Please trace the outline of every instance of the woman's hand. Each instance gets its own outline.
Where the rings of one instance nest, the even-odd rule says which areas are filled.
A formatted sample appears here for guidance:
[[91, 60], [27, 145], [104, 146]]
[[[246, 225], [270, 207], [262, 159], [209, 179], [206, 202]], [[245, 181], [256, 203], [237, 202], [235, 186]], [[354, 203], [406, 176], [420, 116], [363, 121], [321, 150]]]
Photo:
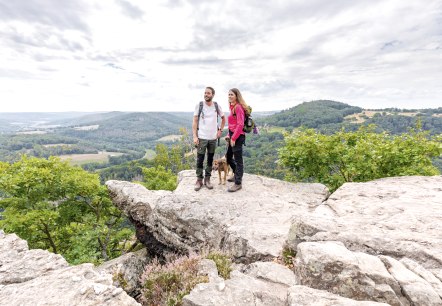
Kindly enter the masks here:
[[232, 147], [236, 146], [235, 145], [235, 141], [233, 140], [230, 141]]

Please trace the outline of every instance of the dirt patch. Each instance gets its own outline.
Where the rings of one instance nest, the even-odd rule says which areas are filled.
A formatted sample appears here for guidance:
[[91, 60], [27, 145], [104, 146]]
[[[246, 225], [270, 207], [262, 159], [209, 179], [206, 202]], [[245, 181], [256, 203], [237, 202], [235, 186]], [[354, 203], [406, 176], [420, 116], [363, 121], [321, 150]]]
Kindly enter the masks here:
[[180, 135], [167, 135], [169, 136], [165, 136], [157, 140], [157, 141], [164, 142], [173, 142], [178, 141], [180, 140], [182, 136]]
[[64, 146], [71, 147], [72, 145], [73, 144], [68, 144], [61, 143], [57, 144], [46, 144], [41, 146], [48, 148], [46, 147], [53, 147]]
[[89, 126], [83, 126], [75, 127], [72, 129], [77, 130], [86, 131], [95, 130], [99, 128], [99, 125], [91, 125]]

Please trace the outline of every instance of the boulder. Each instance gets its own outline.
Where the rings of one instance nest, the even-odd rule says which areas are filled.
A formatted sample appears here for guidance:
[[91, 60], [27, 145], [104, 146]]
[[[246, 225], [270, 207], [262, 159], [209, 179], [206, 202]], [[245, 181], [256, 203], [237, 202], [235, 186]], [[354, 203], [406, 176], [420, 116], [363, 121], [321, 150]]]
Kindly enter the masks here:
[[61, 256], [42, 250], [28, 250], [27, 243], [19, 238], [15, 234], [7, 235], [0, 231], [0, 305], [110, 305], [126, 305], [130, 306], [141, 305], [132, 298], [126, 294], [123, 290], [112, 285], [112, 278], [110, 274], [98, 272], [92, 264], [84, 264], [76, 266], [69, 266]]
[[191, 293], [183, 298], [183, 305], [188, 306], [219, 306], [249, 305], [272, 306], [284, 305], [303, 306], [351, 305], [358, 306], [366, 306], [389, 305], [370, 301], [357, 301], [324, 291], [313, 289], [305, 286], [293, 285], [297, 282], [294, 273], [286, 267], [276, 263], [266, 262], [256, 262], [245, 267], [243, 273], [239, 271], [232, 271], [230, 280], [214, 279], [207, 283], [197, 285], [191, 292]]
[[319, 290], [315, 289], [305, 286], [299, 285], [289, 287], [288, 292], [288, 304], [286, 305], [293, 306], [382, 306], [382, 305], [386, 306], [389, 304], [375, 302], [371, 301], [357, 301], [347, 298], [342, 297], [323, 290]]
[[358, 252], [352, 252], [345, 247], [341, 242], [305, 242], [298, 245], [295, 263], [295, 272], [300, 284], [311, 287], [316, 289], [327, 290], [335, 294], [357, 300], [369, 300], [387, 303], [394, 306], [402, 305], [401, 299], [405, 301], [400, 292], [401, 288], [389, 273], [380, 259], [374, 256]]
[[298, 283], [297, 279], [293, 271], [285, 266], [278, 264], [274, 262], [256, 262], [247, 266], [242, 272], [246, 274], [255, 278], [263, 280], [268, 282], [290, 286], [297, 285]]
[[269, 259], [280, 255], [286, 241], [292, 219], [314, 209], [324, 201], [328, 195], [328, 189], [323, 184], [295, 184], [260, 176], [244, 174], [243, 189], [235, 193], [227, 193], [225, 185], [216, 185], [216, 175], [213, 180], [215, 188], [211, 191], [204, 187], [198, 192], [194, 191], [195, 171], [182, 171], [179, 175], [179, 185], [174, 192], [151, 191], [137, 184], [119, 181], [107, 181], [106, 183], [115, 205], [122, 209], [143, 233], [143, 237], [150, 236], [144, 241], [150, 252], [153, 248], [159, 253], [170, 250], [186, 253], [203, 249], [220, 249], [231, 254], [236, 261], [247, 263], [262, 259]]
[[332, 293], [356, 300], [368, 300], [387, 303], [391, 305], [429, 305], [442, 305], [442, 300], [437, 292], [440, 282], [428, 271], [408, 259], [402, 260], [432, 282], [431, 283], [407, 268], [404, 264], [388, 256], [375, 256], [359, 252], [353, 252], [347, 249], [342, 242], [327, 242], [303, 242], [298, 245], [295, 266], [295, 271], [300, 284], [317, 289], [326, 290]]
[[299, 217], [295, 217], [287, 243], [290, 248], [295, 249], [298, 243], [305, 241], [342, 241], [347, 248], [353, 251], [359, 251], [374, 255], [382, 254], [399, 260], [404, 257], [411, 259], [427, 269], [442, 269], [442, 202], [442, 176], [423, 177], [419, 176], [404, 177], [386, 178], [364, 183], [346, 183], [333, 193], [323, 204], [319, 206], [310, 214]]
[[198, 284], [191, 292], [191, 293], [183, 298], [183, 306], [224, 306], [240, 305], [285, 306], [287, 303], [287, 292], [288, 286], [280, 284], [267, 282], [242, 273], [238, 271], [232, 271], [230, 279], [221, 281]]
[[408, 269], [407, 269], [405, 265], [398, 261], [388, 256], [379, 256], [391, 274], [399, 284], [401, 288], [401, 292], [405, 295], [410, 302], [411, 305], [420, 306], [433, 306], [442, 305], [442, 299], [431, 284]]
[[65, 259], [60, 255], [51, 253], [47, 251], [38, 249], [30, 250], [29, 251], [27, 242], [14, 234], [7, 235], [0, 231], [0, 285], [5, 285], [25, 282], [41, 275], [41, 274], [68, 267], [69, 266]]
[[140, 281], [140, 277], [144, 270], [150, 259], [147, 254], [147, 251], [144, 247], [144, 249], [126, 254], [112, 260], [108, 261], [97, 267], [97, 271], [105, 271], [112, 275], [113, 283], [115, 286], [123, 289], [131, 296], [135, 298], [139, 297], [141, 284]]

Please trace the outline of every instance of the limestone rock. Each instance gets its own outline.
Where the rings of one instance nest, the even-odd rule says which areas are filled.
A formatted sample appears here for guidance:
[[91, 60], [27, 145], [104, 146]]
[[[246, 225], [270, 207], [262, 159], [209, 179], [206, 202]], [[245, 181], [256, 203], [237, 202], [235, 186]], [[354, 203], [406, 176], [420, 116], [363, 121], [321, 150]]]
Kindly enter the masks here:
[[68, 267], [68, 264], [64, 258], [60, 255], [51, 253], [47, 251], [38, 249], [30, 250], [28, 248], [27, 242], [21, 239], [15, 234], [6, 235], [0, 230], [0, 285], [4, 285], [25, 282], [35, 278], [44, 273], [63, 268]]
[[215, 282], [199, 284], [191, 291], [191, 293], [183, 298], [183, 306], [219, 306], [250, 305], [273, 306], [285, 306], [287, 302], [287, 287], [279, 284], [274, 284], [253, 278], [238, 271], [232, 271], [230, 279], [225, 281], [225, 284], [213, 283]]
[[38, 305], [115, 305], [129, 306], [141, 305], [132, 298], [126, 294], [123, 290], [112, 285], [112, 278], [110, 274], [97, 272], [92, 264], [84, 264], [76, 266], [69, 266], [61, 256], [40, 250], [28, 250], [27, 243], [13, 234], [7, 235], [0, 231], [0, 276], [1, 280], [0, 289], [0, 305], [16, 306], [29, 305], [33, 306]]
[[147, 250], [145, 248], [136, 252], [132, 252], [119, 257], [104, 263], [97, 268], [98, 271], [105, 271], [112, 275], [113, 283], [116, 286], [124, 289], [130, 296], [135, 297], [139, 295], [140, 291], [139, 289], [141, 285], [140, 282], [140, 277], [143, 272], [145, 267], [149, 261], [149, 258], [147, 254]]
[[345, 297], [357, 300], [369, 300], [387, 303], [391, 305], [401, 305], [405, 300], [401, 295], [401, 288], [396, 282], [394, 278], [390, 275], [382, 262], [379, 258], [363, 253], [349, 251], [341, 242], [305, 242], [298, 245], [297, 254], [295, 262], [295, 272], [301, 284], [312, 288], [326, 290]]
[[375, 256], [359, 252], [351, 252], [340, 242], [329, 242], [305, 242], [298, 245], [295, 267], [296, 274], [301, 284], [314, 288], [328, 291], [349, 298], [357, 300], [369, 300], [387, 303], [391, 305], [411, 305], [420, 306], [442, 305], [442, 300], [433, 286], [441, 284], [431, 273], [408, 259], [403, 259], [403, 261], [431, 281], [431, 283], [413, 272], [400, 262], [388, 256]]
[[405, 257], [413, 260], [427, 269], [442, 269], [442, 202], [442, 176], [423, 177], [419, 176], [404, 177], [386, 178], [364, 183], [346, 183], [331, 195], [323, 205], [318, 206], [312, 214], [302, 216], [295, 219], [289, 235], [288, 244], [291, 248], [296, 249], [296, 245], [303, 241], [342, 241], [351, 251], [359, 251], [375, 255], [381, 254], [398, 259]]
[[[150, 191], [139, 185], [118, 181], [110, 181], [106, 182], [114, 203], [124, 211], [135, 222], [144, 226], [144, 232], [149, 232], [156, 240], [155, 244], [160, 252], [162, 247], [185, 252], [207, 249], [221, 249], [231, 254], [238, 261], [247, 262], [279, 256], [286, 241], [292, 218], [313, 209], [322, 203], [328, 195], [328, 189], [323, 184], [294, 184], [264, 177], [245, 174], [243, 180], [243, 189], [235, 193], [227, 193], [225, 185], [217, 185], [214, 176], [214, 190], [203, 188], [198, 192], [194, 191], [195, 171], [183, 171], [179, 174], [180, 182], [175, 192]], [[259, 197], [253, 196], [259, 192]]]
[[[211, 282], [197, 285], [183, 300], [183, 305], [190, 306], [196, 306], [227, 305], [232, 306], [236, 305], [241, 306], [249, 305], [270, 306], [286, 305], [299, 306], [330, 306], [335, 305], [374, 306], [389, 305], [386, 304], [368, 301], [357, 301], [339, 296], [328, 292], [314, 289], [304, 286], [291, 286], [296, 280], [293, 272], [285, 267], [275, 263], [261, 262], [256, 262], [245, 268], [247, 275], [235, 270], [231, 274], [231, 278], [222, 282]], [[283, 276], [277, 276], [281, 272]]]
[[293, 286], [298, 284], [295, 274], [288, 268], [282, 265], [272, 262], [256, 262], [249, 265], [245, 268], [243, 272], [247, 275], [270, 282], [289, 286]]
[[203, 275], [208, 276], [209, 280], [209, 282], [223, 282], [224, 280], [218, 275], [218, 271], [215, 262], [212, 260], [207, 259], [203, 259], [199, 264], [198, 271], [198, 275]]
[[410, 259], [406, 258], [404, 258], [399, 261], [405, 266], [405, 267], [419, 276], [426, 281], [431, 284], [432, 288], [436, 291], [441, 298], [442, 298], [442, 281], [436, 277], [433, 273], [427, 270], [423, 267], [414, 261]]
[[429, 283], [411, 271], [406, 268], [402, 263], [390, 257], [386, 256], [379, 256], [384, 263], [391, 274], [397, 281], [400, 285], [402, 291], [407, 298], [411, 301], [411, 305], [420, 306], [431, 306], [442, 305], [442, 299]]
[[382, 306], [382, 305], [386, 306], [389, 304], [375, 302], [371, 301], [357, 301], [327, 292], [328, 291], [319, 290], [304, 286], [298, 285], [289, 288], [288, 293], [288, 305], [291, 306]]

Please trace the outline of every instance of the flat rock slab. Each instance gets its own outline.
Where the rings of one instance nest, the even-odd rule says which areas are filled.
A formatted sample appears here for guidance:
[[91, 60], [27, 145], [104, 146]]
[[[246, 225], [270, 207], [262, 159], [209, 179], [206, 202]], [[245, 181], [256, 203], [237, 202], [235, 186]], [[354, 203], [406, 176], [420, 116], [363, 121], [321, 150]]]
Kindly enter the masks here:
[[112, 277], [109, 273], [98, 273], [92, 264], [84, 264], [76, 266], [69, 266], [61, 256], [42, 250], [29, 250], [26, 242], [14, 234], [6, 235], [0, 230], [0, 305], [33, 305], [110, 305], [135, 306], [140, 304], [126, 294], [123, 290], [112, 285]]
[[301, 241], [342, 241], [347, 248], [353, 251], [360, 251], [375, 255], [386, 255], [399, 260], [404, 257], [411, 259], [430, 270], [441, 270], [442, 264], [442, 176], [424, 177], [420, 176], [387, 178], [364, 183], [346, 183], [331, 195], [325, 203], [317, 207], [313, 213], [294, 220], [288, 243], [294, 250]]
[[248, 262], [280, 255], [287, 237], [293, 218], [313, 210], [325, 200], [329, 194], [327, 188], [321, 184], [295, 184], [259, 176], [245, 174], [243, 180], [243, 189], [232, 194], [226, 191], [228, 185], [217, 185], [217, 176], [212, 179], [214, 190], [208, 190], [205, 186], [198, 192], [193, 190], [196, 179], [194, 171], [182, 171], [179, 175], [179, 184], [175, 192], [150, 191], [139, 185], [121, 181], [110, 181], [106, 182], [114, 203], [134, 220], [144, 225], [149, 232], [160, 242], [173, 249], [189, 251], [198, 251], [205, 248], [222, 249], [230, 253], [239, 261]]
[[330, 293], [326, 291], [314, 289], [306, 286], [297, 285], [292, 287], [288, 291], [288, 305], [291, 306], [382, 306], [387, 306], [390, 304], [381, 303], [370, 301], [358, 301], [343, 297]]

